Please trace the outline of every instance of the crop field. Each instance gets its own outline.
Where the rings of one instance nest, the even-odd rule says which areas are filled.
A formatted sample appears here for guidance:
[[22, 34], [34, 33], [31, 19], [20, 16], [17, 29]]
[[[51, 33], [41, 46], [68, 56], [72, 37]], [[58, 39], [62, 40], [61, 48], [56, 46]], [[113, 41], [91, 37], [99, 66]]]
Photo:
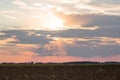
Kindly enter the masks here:
[[57, 65], [59, 64], [48, 64], [50, 65], [46, 64], [41, 64], [37, 65], [31, 64], [33, 65], [0, 65], [0, 80], [120, 80], [120, 65], [77, 65], [77, 64], [75, 65], [61, 64]]

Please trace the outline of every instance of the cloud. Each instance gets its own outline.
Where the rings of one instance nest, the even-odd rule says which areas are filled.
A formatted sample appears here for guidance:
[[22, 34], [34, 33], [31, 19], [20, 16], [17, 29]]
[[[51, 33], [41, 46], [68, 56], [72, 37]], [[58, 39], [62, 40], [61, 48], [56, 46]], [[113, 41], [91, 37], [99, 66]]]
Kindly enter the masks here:
[[90, 61], [103, 62], [111, 61], [115, 61], [119, 62], [120, 61], [119, 56], [120, 58], [120, 54], [116, 55], [114, 55], [107, 57], [103, 57], [97, 56], [90, 58], [82, 58], [83, 61]]
[[0, 36], [2, 36], [6, 35], [6, 33], [0, 32]]
[[[30, 55], [30, 53], [34, 53], [33, 55], [36, 55], [37, 53], [35, 53], [35, 50], [38, 49], [40, 47], [40, 45], [35, 45], [35, 44], [17, 44], [17, 43], [15, 44], [15, 43], [13, 44], [8, 43], [8, 44], [2, 44], [2, 46], [0, 46], [0, 54], [6, 55], [9, 56], [9, 55], [15, 56], [16, 55], [16, 56], [19, 56], [19, 55], [26, 55], [26, 53], [28, 53], [28, 55]], [[29, 53], [29, 52], [31, 52]]]
[[96, 46], [95, 47], [103, 46], [107, 46], [111, 45], [109, 46], [116, 45], [120, 45], [120, 38], [104, 37], [88, 37], [74, 38], [64, 38], [60, 37], [56, 37], [52, 39], [54, 39], [54, 41], [63, 41], [61, 42], [65, 44], [62, 46], [66, 45], [66, 44], [70, 46], [71, 44], [71, 46], [78, 45], [76, 46], [81, 46], [83, 45], [79, 44], [79, 42], [83, 44], [85, 45], [83, 46], [87, 45], [86, 46], [90, 45], [91, 47], [94, 46], [92, 47]]
[[88, 30], [96, 30], [100, 28], [101, 27], [96, 26], [90, 27], [86, 27], [77, 25], [73, 25], [73, 26], [67, 28], [70, 29], [75, 29]]
[[[63, 61], [68, 61], [70, 57], [70, 61], [75, 60], [96, 60], [98, 59], [102, 61], [102, 59], [105, 61], [113, 59], [115, 60], [118, 58], [117, 55], [119, 56], [120, 52], [120, 31], [119, 33], [120, 27], [120, 5], [120, 1], [118, 0], [117, 1], [113, 0], [75, 0], [42, 0], [17, 0], [7, 1], [2, 0], [0, 3], [1, 4], [0, 11], [0, 57], [1, 61], [8, 61], [6, 60], [12, 61], [28, 61], [33, 60], [32, 59], [36, 61], [37, 57], [39, 61], [45, 61], [45, 59], [52, 61], [57, 61], [55, 60], [59, 59], [61, 63]], [[56, 17], [63, 21], [63, 23], [64, 29], [61, 29], [57, 31], [52, 31], [46, 30], [49, 28], [44, 26], [47, 24], [48, 21], [51, 25], [55, 22], [49, 22], [53, 20], [49, 15], [50, 13], [52, 17]], [[20, 57], [24, 57], [21, 60], [20, 59]], [[7, 4], [7, 8], [5, 5], [3, 4]], [[63, 60], [61, 59], [64, 58]]]
[[[46, 36], [42, 35], [41, 36], [38, 36], [38, 34], [35, 34], [35, 35], [30, 35], [30, 33], [27, 34], [27, 33], [21, 33], [21, 34], [17, 35], [17, 37], [20, 41], [19, 43], [22, 43], [22, 44], [46, 44], [46, 43], [49, 43], [49, 42], [51, 39], [47, 39]], [[29, 34], [29, 35], [28, 34]]]
[[98, 39], [102, 42], [98, 44], [101, 45], [117, 45], [115, 44], [120, 45], [120, 38], [115, 38], [103, 37], [99, 37]]
[[35, 3], [32, 5], [37, 6], [43, 6], [43, 4], [39, 3]]
[[19, 10], [0, 10], [0, 14], [15, 14], [13, 13], [17, 14]]
[[120, 39], [120, 38], [116, 38], [102, 37], [86, 37], [82, 38], [58, 38], [59, 41], [59, 39], [65, 42], [63, 44], [65, 45], [62, 45], [64, 49], [68, 56], [76, 56], [87, 57], [91, 58], [90, 57], [98, 56], [107, 57], [113, 55], [119, 54], [120, 50], [119, 51], [120, 45], [119, 43]]
[[8, 38], [12, 36], [14, 36], [20, 41], [17, 43], [24, 44], [45, 44], [50, 43], [48, 42], [52, 40], [50, 37], [49, 39], [50, 35], [49, 33], [51, 32], [46, 31], [44, 31], [40, 30], [42, 31], [36, 30], [4, 30], [6, 31], [2, 31], [2, 33], [6, 33], [6, 35], [5, 36], [1, 36], [2, 39], [4, 39]]
[[28, 5], [22, 0], [14, 0], [13, 3], [13, 4], [17, 5], [21, 7], [26, 7]]
[[[57, 0], [52, 0], [48, 1], [48, 0], [35, 1], [29, 0], [30, 1], [26, 0], [26, 2], [25, 2], [21, 0], [16, 0], [12, 2], [17, 5], [23, 7], [21, 8], [31, 9], [35, 9], [33, 10], [39, 9], [37, 10], [51, 11], [55, 11], [62, 12], [68, 14], [79, 14], [83, 13], [81, 14], [88, 13], [95, 14], [99, 14], [103, 13], [101, 14], [112, 15], [120, 15], [119, 8], [120, 6], [119, 5], [120, 1], [108, 0], [100, 0], [102, 1], [94, 0], [84, 0], [78, 1], [80, 0], [70, 1]], [[33, 4], [29, 6], [28, 5], [27, 3]], [[112, 10], [116, 10], [117, 11], [112, 11]], [[111, 12], [108, 11], [110, 10]]]
[[[112, 1], [104, 0], [106, 1], [88, 0], [87, 1], [83, 0], [79, 1], [79, 0], [72, 1], [68, 1], [58, 0], [59, 1], [53, 0], [49, 0], [51, 1], [45, 0], [36, 1], [32, 0], [13, 0], [12, 2], [14, 5], [9, 4], [11, 3], [7, 3], [11, 6], [9, 10], [3, 8], [1, 12], [0, 10], [0, 15], [1, 15], [3, 19], [0, 20], [0, 24], [1, 26], [5, 26], [10, 29], [36, 29], [43, 30], [45, 27], [41, 27], [41, 26], [45, 26], [45, 24], [48, 20], [49, 23], [49, 20], [47, 14], [52, 13], [60, 13], [59, 16], [65, 23], [64, 24], [66, 28], [64, 29], [73, 28], [70, 26], [80, 26], [79, 28], [83, 30], [95, 30], [99, 29], [96, 27], [109, 26], [119, 26], [119, 5], [118, 6], [119, 1], [115, 2], [117, 1], [110, 0]], [[12, 7], [15, 7], [13, 10]], [[15, 19], [16, 20], [11, 20], [11, 19]], [[89, 27], [91, 28], [86, 28]], [[4, 29], [6, 28], [1, 28]], [[18, 7], [19, 5], [19, 9]], [[24, 20], [23, 18], [24, 16]], [[15, 6], [16, 5], [18, 6]], [[56, 14], [55, 15], [56, 17]], [[8, 18], [10, 19], [7, 19]]]
[[16, 17], [4, 14], [0, 14], [0, 15], [10, 19], [15, 19]]
[[97, 26], [104, 27], [107, 26], [105, 27], [111, 26], [109, 27], [113, 26], [116, 27], [117, 26], [118, 28], [120, 21], [120, 17], [118, 16], [104, 15], [100, 14], [102, 15], [96, 14], [88, 14], [90, 13], [86, 14], [72, 14], [68, 15], [63, 13], [56, 13], [57, 16], [61, 18], [64, 22], [66, 26], [80, 25], [84, 27], [85, 26], [89, 26], [87, 27], [92, 26]]
[[35, 53], [35, 50], [39, 48], [40, 48], [40, 44], [31, 44], [33, 43], [27, 44], [29, 43], [24, 44], [24, 43], [25, 42], [21, 43], [17, 36], [19, 35], [15, 34], [17, 33], [13, 34], [14, 32], [14, 30], [12, 34], [12, 32], [10, 33], [9, 34], [9, 30], [7, 34], [7, 32], [3, 32], [7, 35], [2, 35], [0, 41], [0, 46], [1, 44], [0, 49], [0, 54], [13, 55], [21, 55], [21, 53], [25, 53], [28, 52], [26, 53], [32, 52], [30, 53]]
[[[37, 9], [37, 8], [33, 6], [28, 4], [28, 3], [23, 0], [14, 0], [12, 3], [18, 6], [19, 6], [19, 8], [23, 9], [32, 10], [35, 9], [33, 10]], [[31, 0], [29, 0], [29, 1], [30, 1]], [[33, 5], [34, 5], [34, 4], [33, 3]], [[38, 7], [38, 9], [39, 9], [39, 8]]]
[[[109, 0], [100, 0], [102, 1], [94, 0], [86, 0], [88, 1], [84, 0], [78, 0], [70, 1], [66, 0], [68, 1], [60, 0], [55, 1], [57, 0], [49, 0], [51, 1], [45, 0], [42, 0], [40, 1], [35, 2], [33, 1], [32, 0], [33, 4], [39, 4], [41, 5], [36, 7], [40, 7], [45, 8], [50, 11], [52, 10], [65, 13], [66, 14], [84, 14], [88, 13], [95, 14], [99, 14], [103, 13], [101, 14], [112, 15], [120, 15], [119, 10], [119, 6], [120, 8], [119, 3], [120, 3], [119, 1]], [[116, 12], [113, 11], [109, 12], [107, 11], [109, 10], [116, 10]], [[50, 7], [48, 9], [48, 6], [52, 6]]]
[[30, 10], [37, 9], [35, 7], [27, 5], [29, 4], [22, 0], [14, 0], [12, 3], [18, 6], [20, 7], [18, 8]]
[[67, 55], [67, 54], [64, 48], [64, 41], [62, 39], [58, 38], [55, 39], [58, 39], [54, 41], [50, 41], [48, 45], [47, 43], [44, 47], [45, 50], [48, 55], [48, 53], [54, 56], [63, 56]]
[[22, 14], [23, 13], [18, 10], [0, 10], [0, 16], [2, 16], [6, 18], [12, 19], [16, 19], [16, 16], [14, 15], [18, 14]]
[[0, 45], [5, 45], [6, 44], [18, 42], [18, 40], [14, 37], [10, 37], [12, 38], [1, 39], [0, 41]]
[[119, 42], [120, 41], [119, 38], [115, 38], [103, 37], [92, 37], [76, 38], [68, 38], [54, 37], [52, 42], [51, 40], [49, 43], [50, 44], [45, 44], [43, 48], [42, 46], [41, 48], [37, 50], [37, 53], [41, 56], [66, 56], [64, 55], [73, 56], [89, 57], [97, 56], [101, 56], [106, 57], [107, 55], [107, 57], [112, 55], [115, 54], [119, 54], [120, 51], [119, 50], [120, 45]]
[[[120, 1], [108, 0], [100, 0], [102, 1], [94, 0], [86, 0], [88, 1], [83, 0], [79, 1], [80, 0], [75, 0], [74, 2], [70, 4], [69, 1], [67, 1], [64, 3], [64, 1], [62, 1], [57, 4], [58, 5], [59, 3], [59, 6], [57, 6], [58, 8], [61, 4], [62, 6], [62, 10], [59, 11], [66, 13], [67, 14], [79, 14], [83, 13], [81, 14], [88, 13], [96, 14], [100, 14], [103, 13], [101, 14], [114, 15], [120, 15], [120, 11], [119, 13], [114, 12], [114, 11], [110, 13], [111, 12], [107, 12], [107, 10], [115, 10], [119, 11], [119, 7], [120, 7], [119, 5]], [[64, 4], [61, 3], [63, 2]]]
[[[108, 56], [114, 55], [118, 55], [120, 52], [119, 47], [120, 49], [120, 39], [118, 33], [120, 31], [114, 31], [112, 27], [110, 30], [104, 31], [104, 29], [99, 32], [99, 30], [91, 31], [85, 31], [77, 29], [72, 29], [60, 31], [56, 31], [52, 32], [51, 31], [33, 30], [3, 30], [0, 32], [5, 34], [6, 35], [1, 35], [0, 38], [1, 45], [0, 52], [2, 54], [20, 55], [22, 53], [31, 52], [39, 56], [71, 56], [75, 57], [77, 56], [85, 58], [91, 58], [95, 56], [110, 57]], [[109, 36], [105, 34], [107, 33], [105, 32], [109, 33]], [[36, 36], [39, 34], [40, 34], [40, 36]], [[103, 34], [98, 34], [98, 33], [102, 33]], [[116, 29], [114, 30], [118, 30], [120, 29]], [[111, 32], [115, 32], [115, 33], [111, 33]], [[8, 51], [5, 51], [6, 50]]]
[[93, 44], [93, 45], [86, 42], [77, 42], [79, 46], [67, 46], [66, 49], [65, 49], [69, 56], [80, 56], [86, 58], [84, 57], [89, 58], [91, 58], [95, 56], [108, 57], [112, 55], [118, 55], [120, 51], [120, 49], [119, 51], [120, 45], [108, 45], [100, 46]]
[[41, 45], [29, 44], [17, 44], [15, 45], [23, 50], [23, 51], [27, 49], [32, 49], [30, 50], [34, 49], [33, 50], [41, 47], [39, 46]]

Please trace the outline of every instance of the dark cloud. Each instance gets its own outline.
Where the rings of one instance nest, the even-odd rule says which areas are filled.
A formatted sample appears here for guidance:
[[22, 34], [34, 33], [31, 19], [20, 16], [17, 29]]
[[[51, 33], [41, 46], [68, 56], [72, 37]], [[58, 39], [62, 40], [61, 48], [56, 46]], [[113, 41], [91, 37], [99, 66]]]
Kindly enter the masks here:
[[[89, 57], [95, 57], [96, 56], [107, 57], [120, 54], [120, 45], [119, 44], [117, 45], [112, 45], [113, 42], [107, 44], [107, 45], [103, 43], [103, 45], [99, 45], [99, 43], [102, 43], [98, 40], [93, 40], [89, 41], [79, 41], [74, 44], [77, 44], [72, 46], [68, 46], [67, 45], [66, 50], [69, 56], [74, 56]], [[79, 46], [76, 46], [77, 45]]]
[[66, 37], [85, 37], [89, 36], [87, 37], [91, 36], [90, 37], [96, 36], [100, 36], [115, 37], [120, 37], [119, 34], [120, 36], [120, 31], [119, 33], [120, 27], [120, 16], [107, 15], [99, 14], [69, 14], [69, 15], [62, 13], [56, 13], [59, 17], [65, 21], [65, 25], [68, 26], [70, 26], [74, 28], [76, 27], [74, 25], [82, 26], [83, 27], [88, 27], [88, 28], [92, 26], [98, 26], [99, 28], [100, 29], [92, 30], [82, 30], [79, 28], [75, 29], [71, 29], [63, 31], [64, 32], [59, 33], [59, 36]]
[[103, 28], [104, 28], [119, 27], [120, 23], [120, 16], [107, 15], [99, 14], [75, 14], [77, 15], [73, 14], [67, 15], [68, 14], [60, 13], [56, 13], [59, 17], [65, 21], [65, 24], [69, 26], [70, 25], [71, 26], [76, 25], [80, 25], [84, 27], [84, 26], [87, 27], [95, 26], [99, 26]]
[[[7, 34], [7, 35], [4, 36], [1, 36], [1, 38], [4, 38], [5, 39], [5, 38], [9, 38], [9, 37], [14, 36], [20, 41], [18, 43], [20, 43], [20, 44], [46, 44], [49, 43], [50, 39], [48, 39], [46, 37], [47, 34], [44, 32], [43, 31], [40, 31], [42, 35], [41, 36], [38, 36], [36, 35], [39, 31], [30, 31], [30, 32], [35, 32], [33, 35], [29, 35], [28, 31], [29, 32], [29, 30], [7, 30], [7, 31], [1, 31]], [[45, 33], [45, 34], [44, 34]]]
[[115, 0], [103, 0], [97, 1], [99, 0], [94, 0], [92, 1], [88, 4], [97, 5], [106, 5], [104, 4], [108, 5], [112, 5], [110, 6], [115, 5], [119, 5], [120, 3], [120, 1], [119, 0], [113, 1]]
[[79, 37], [77, 38], [82, 37], [92, 37], [96, 36], [99, 37], [103, 36], [110, 37], [117, 37], [115, 38], [120, 37], [120, 31], [119, 33], [120, 28], [119, 27], [115, 28], [114, 27], [112, 28], [102, 28], [97, 30], [89, 31], [91, 30], [86, 30], [74, 29], [64, 30], [59, 32], [55, 32], [55, 33], [51, 35], [54, 37], [58, 36], [61, 37], [68, 38], [73, 37], [71, 38]]

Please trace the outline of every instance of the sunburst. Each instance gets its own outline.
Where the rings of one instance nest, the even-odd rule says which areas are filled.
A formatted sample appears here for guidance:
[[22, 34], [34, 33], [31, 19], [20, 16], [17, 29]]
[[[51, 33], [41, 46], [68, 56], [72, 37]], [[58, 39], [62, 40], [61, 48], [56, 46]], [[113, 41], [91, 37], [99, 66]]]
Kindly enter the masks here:
[[49, 16], [45, 24], [45, 28], [49, 30], [62, 30], [64, 28], [63, 21], [56, 16], [52, 14], [49, 14]]

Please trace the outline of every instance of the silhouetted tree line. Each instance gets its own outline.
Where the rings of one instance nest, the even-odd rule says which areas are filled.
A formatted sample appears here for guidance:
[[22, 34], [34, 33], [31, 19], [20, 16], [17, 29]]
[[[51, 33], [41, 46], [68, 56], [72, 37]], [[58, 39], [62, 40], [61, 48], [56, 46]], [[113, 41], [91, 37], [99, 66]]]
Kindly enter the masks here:
[[80, 61], [76, 62], [69, 62], [57, 63], [50, 62], [46, 63], [38, 62], [26, 62], [20, 63], [8, 62], [4, 62], [0, 64], [120, 64], [120, 62], [111, 62], [113, 61], [109, 62], [96, 62], [84, 61], [78, 62]]

